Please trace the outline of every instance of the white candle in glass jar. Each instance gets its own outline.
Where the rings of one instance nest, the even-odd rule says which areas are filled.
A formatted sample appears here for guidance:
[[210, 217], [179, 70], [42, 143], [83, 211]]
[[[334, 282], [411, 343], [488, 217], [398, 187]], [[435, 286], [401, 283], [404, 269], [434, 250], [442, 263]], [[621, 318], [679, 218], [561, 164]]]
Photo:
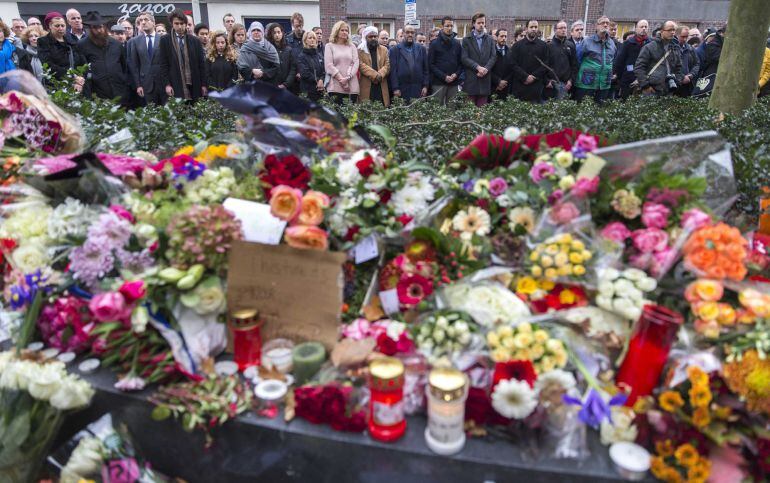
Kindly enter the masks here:
[[449, 455], [461, 451], [465, 444], [464, 419], [465, 402], [468, 392], [468, 377], [459, 370], [448, 368], [438, 368], [431, 371], [428, 381], [428, 423], [425, 433], [426, 442], [429, 448], [438, 454]]

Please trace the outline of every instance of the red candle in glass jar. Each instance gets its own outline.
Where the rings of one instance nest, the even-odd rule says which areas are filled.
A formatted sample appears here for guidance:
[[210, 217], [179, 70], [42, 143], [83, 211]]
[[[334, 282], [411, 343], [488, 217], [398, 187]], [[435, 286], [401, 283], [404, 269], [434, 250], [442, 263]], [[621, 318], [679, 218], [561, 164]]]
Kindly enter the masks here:
[[643, 309], [642, 314], [636, 324], [630, 341], [627, 353], [618, 371], [616, 378], [616, 384], [622, 383], [631, 388], [631, 392], [626, 402], [626, 406], [632, 406], [638, 397], [650, 395], [657, 386], [667, 360], [673, 342], [679, 328], [683, 322], [683, 316], [679, 313], [658, 305], [648, 304]]
[[404, 384], [404, 365], [399, 359], [388, 357], [373, 360], [370, 364], [369, 369], [370, 402], [369, 407], [369, 433], [375, 439], [387, 442], [393, 441], [403, 436], [406, 429], [406, 422], [404, 414], [403, 388]]
[[240, 372], [251, 366], [259, 365], [261, 360], [262, 337], [261, 332], [262, 321], [260, 320], [258, 311], [253, 309], [247, 309], [234, 312], [230, 315], [230, 328], [232, 332], [234, 356], [233, 359], [237, 364]]

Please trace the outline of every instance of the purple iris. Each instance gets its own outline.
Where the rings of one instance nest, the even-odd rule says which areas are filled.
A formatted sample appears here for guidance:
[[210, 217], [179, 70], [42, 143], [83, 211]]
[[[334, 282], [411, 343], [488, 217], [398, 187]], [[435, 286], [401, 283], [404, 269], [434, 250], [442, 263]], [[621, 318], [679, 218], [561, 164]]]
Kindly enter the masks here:
[[[173, 177], [177, 180], [181, 177], [185, 177], [187, 181], [193, 181], [199, 177], [206, 170], [206, 166], [198, 161], [192, 160], [193, 161], [188, 161], [180, 167], [174, 169]], [[181, 189], [183, 185], [180, 183], [176, 184], [177, 189]]]
[[586, 151], [581, 147], [577, 145], [573, 146], [571, 151], [572, 151], [573, 156], [578, 159], [582, 159], [586, 158]]
[[31, 303], [32, 298], [34, 297], [34, 293], [22, 285], [15, 285], [10, 288], [10, 300], [9, 300], [11, 309], [18, 310], [25, 306], [26, 304]]
[[618, 406], [624, 404], [628, 396], [623, 393], [618, 394], [611, 398], [608, 404], [599, 392], [594, 389], [591, 389], [584, 402], [577, 398], [566, 395], [563, 396], [563, 401], [568, 404], [572, 404], [582, 406], [578, 414], [579, 419], [584, 423], [598, 430], [601, 423], [606, 419], [612, 423], [611, 414], [611, 406]]
[[467, 192], [472, 192], [475, 184], [475, 181], [471, 179], [462, 184], [462, 188]]

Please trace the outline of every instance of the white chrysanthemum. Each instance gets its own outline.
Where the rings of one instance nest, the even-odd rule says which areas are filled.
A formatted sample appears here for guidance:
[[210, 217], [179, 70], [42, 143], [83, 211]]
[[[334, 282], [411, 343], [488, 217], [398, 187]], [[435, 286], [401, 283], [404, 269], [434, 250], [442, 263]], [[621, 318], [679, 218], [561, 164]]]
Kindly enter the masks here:
[[342, 213], [336, 210], [334, 210], [326, 215], [325, 220], [327, 226], [335, 235], [340, 236], [344, 236], [347, 232], [350, 227]]
[[555, 369], [539, 375], [535, 383], [535, 389], [538, 393], [553, 388], [559, 388], [568, 391], [575, 387], [576, 387], [576, 380], [573, 374], [567, 371], [560, 369]]
[[362, 179], [355, 161], [351, 160], [340, 162], [336, 174], [337, 179], [344, 185], [353, 185]]
[[512, 126], [505, 129], [503, 136], [506, 141], [511, 142], [515, 142], [521, 137], [522, 133], [521, 129], [517, 127]]
[[495, 200], [500, 207], [504, 207], [505, 208], [509, 207], [513, 205], [513, 200], [510, 195], [506, 194], [501, 194], [503, 195], [498, 196]]
[[55, 240], [62, 240], [68, 237], [82, 237], [86, 235], [88, 228], [98, 216], [98, 212], [85, 205], [78, 200], [72, 198], [68, 198], [54, 209], [49, 219], [48, 226], [48, 233], [49, 237]]
[[52, 210], [49, 206], [39, 205], [29, 207], [13, 211], [12, 214], [0, 223], [0, 238], [11, 238], [16, 240], [20, 244], [32, 241], [40, 241], [47, 244], [48, 238], [48, 223]]
[[425, 200], [430, 201], [434, 199], [435, 195], [435, 187], [433, 186], [429, 177], [421, 175], [418, 179], [415, 185], [423, 196]]
[[465, 210], [459, 211], [453, 218], [453, 228], [458, 231], [462, 232], [462, 234], [484, 236], [488, 234], [491, 230], [491, 219], [488, 213], [479, 207], [472, 206]]
[[499, 382], [492, 393], [492, 405], [495, 410], [504, 417], [516, 419], [523, 419], [530, 415], [535, 409], [538, 403], [535, 391], [531, 388], [527, 382], [512, 379]]
[[428, 205], [427, 202], [418, 188], [413, 186], [406, 186], [394, 194], [391, 200], [394, 209], [397, 215], [405, 214], [410, 216], [414, 216], [427, 209]]

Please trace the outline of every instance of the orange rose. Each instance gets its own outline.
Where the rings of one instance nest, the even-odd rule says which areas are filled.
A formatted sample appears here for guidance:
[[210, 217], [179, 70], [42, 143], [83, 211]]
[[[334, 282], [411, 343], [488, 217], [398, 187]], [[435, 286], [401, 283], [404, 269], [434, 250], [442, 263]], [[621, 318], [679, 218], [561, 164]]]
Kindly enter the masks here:
[[298, 218], [299, 224], [317, 226], [323, 221], [324, 213], [324, 209], [329, 207], [330, 199], [326, 194], [316, 191], [308, 191], [302, 199], [301, 211]]
[[300, 214], [302, 207], [302, 193], [300, 190], [284, 185], [275, 186], [271, 191], [270, 206], [272, 215], [280, 219], [289, 222], [293, 220]]
[[323, 230], [315, 226], [296, 225], [286, 229], [285, 234], [285, 239], [288, 245], [295, 248], [306, 249], [326, 250], [328, 247], [328, 234]]

